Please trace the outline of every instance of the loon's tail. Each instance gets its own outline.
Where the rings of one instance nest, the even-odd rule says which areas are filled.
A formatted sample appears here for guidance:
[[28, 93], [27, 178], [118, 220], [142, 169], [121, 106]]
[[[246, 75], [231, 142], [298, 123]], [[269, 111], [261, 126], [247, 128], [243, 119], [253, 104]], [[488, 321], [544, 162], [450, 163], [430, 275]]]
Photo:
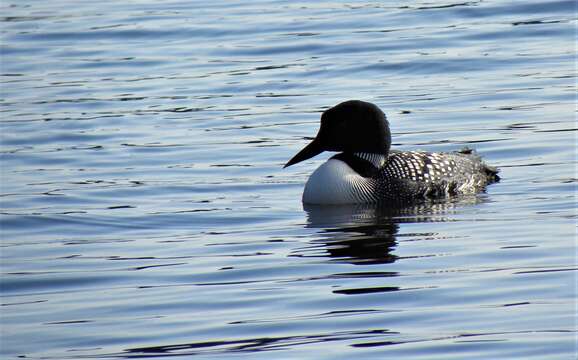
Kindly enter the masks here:
[[499, 168], [492, 166], [488, 165], [484, 163], [484, 171], [488, 179], [489, 184], [490, 183], [499, 182], [500, 180], [500, 176], [498, 175], [499, 169]]
[[475, 150], [468, 147], [465, 147], [458, 151], [458, 153], [472, 156], [478, 159], [482, 164], [484, 172], [488, 179], [488, 183], [492, 183], [500, 181], [500, 177], [498, 174], [499, 168], [492, 166], [486, 164], [476, 152]]

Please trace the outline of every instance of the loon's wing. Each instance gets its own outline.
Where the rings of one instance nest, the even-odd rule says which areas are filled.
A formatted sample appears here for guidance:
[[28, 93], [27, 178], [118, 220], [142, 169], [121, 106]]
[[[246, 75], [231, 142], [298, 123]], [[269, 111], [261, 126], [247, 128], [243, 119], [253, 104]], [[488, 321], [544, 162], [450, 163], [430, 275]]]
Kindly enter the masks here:
[[388, 191], [398, 191], [405, 197], [428, 196], [440, 196], [461, 193], [474, 193], [484, 188], [487, 184], [498, 180], [497, 169], [486, 165], [474, 151], [445, 153], [409, 151], [408, 152], [392, 151], [387, 162], [381, 170], [381, 174], [384, 179], [383, 183], [390, 183]]

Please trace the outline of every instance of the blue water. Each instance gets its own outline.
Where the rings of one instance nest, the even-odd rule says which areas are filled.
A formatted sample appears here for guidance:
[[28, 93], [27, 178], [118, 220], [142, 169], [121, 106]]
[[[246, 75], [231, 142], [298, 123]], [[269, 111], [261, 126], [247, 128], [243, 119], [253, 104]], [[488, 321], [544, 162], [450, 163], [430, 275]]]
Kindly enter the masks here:
[[[576, 3], [572, 1], [402, 1], [398, 2], [192, 1], [56, 1], [6, 0], [1, 2], [1, 246], [0, 353], [3, 359], [129, 359], [133, 358], [266, 359], [575, 359], [577, 351], [577, 305], [576, 192], [578, 182], [576, 144]], [[452, 151], [468, 146], [476, 149], [488, 163], [500, 167], [502, 180], [477, 196], [442, 200], [398, 211], [385, 206], [303, 207], [300, 198], [307, 176], [331, 154], [326, 154], [284, 170], [281, 166], [315, 135], [322, 110], [350, 98], [374, 102], [387, 113], [392, 126], [394, 148], [404, 150]]]

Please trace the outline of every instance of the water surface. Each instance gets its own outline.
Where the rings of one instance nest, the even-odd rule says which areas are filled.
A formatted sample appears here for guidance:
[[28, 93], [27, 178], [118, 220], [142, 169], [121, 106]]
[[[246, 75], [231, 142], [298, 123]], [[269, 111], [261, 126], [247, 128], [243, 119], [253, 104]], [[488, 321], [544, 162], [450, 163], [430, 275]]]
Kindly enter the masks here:
[[[1, 2], [1, 236], [1, 353], [3, 358], [56, 359], [200, 358], [309, 359], [570, 359], [576, 357], [576, 184], [576, 5], [574, 1], [364, 2], [224, 1], [100, 2], [9, 0]], [[300, 198], [306, 177], [330, 155], [326, 154], [283, 171], [282, 165], [315, 135], [321, 111], [349, 98], [376, 102], [390, 117], [395, 149], [441, 151], [472, 147], [501, 170], [502, 181], [476, 196], [443, 200], [397, 210], [385, 206], [303, 207]]]

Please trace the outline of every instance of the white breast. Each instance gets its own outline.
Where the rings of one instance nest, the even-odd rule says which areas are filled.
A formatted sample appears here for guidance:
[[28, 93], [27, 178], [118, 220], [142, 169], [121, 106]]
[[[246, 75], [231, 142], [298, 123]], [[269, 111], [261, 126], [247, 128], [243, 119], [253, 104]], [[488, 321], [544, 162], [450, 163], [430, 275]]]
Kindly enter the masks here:
[[373, 182], [371, 179], [364, 178], [357, 173], [344, 162], [336, 159], [330, 159], [316, 169], [306, 183], [303, 195], [303, 202], [310, 204], [347, 204], [373, 202], [375, 198]]

